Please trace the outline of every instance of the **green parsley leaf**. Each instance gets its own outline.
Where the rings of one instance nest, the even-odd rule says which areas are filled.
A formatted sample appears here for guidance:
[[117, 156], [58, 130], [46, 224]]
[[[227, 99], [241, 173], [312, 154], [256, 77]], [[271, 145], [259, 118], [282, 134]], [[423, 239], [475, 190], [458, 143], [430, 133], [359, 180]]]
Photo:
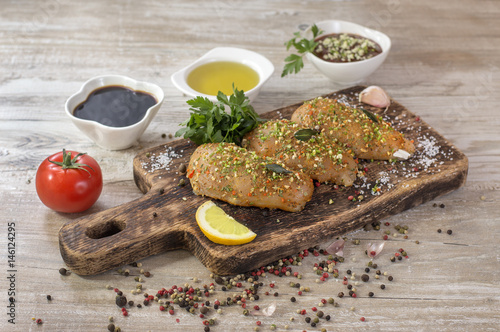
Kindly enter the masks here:
[[[259, 123], [263, 122], [250, 104], [248, 99], [243, 90], [239, 90], [233, 86], [233, 94], [228, 97], [223, 93], [219, 91], [217, 97], [217, 101], [213, 102], [206, 98], [198, 96], [187, 101], [191, 112], [190, 118], [180, 124], [183, 128], [178, 130], [175, 134], [176, 137], [183, 137], [190, 140], [199, 145], [206, 143], [211, 143], [230, 142], [240, 145], [244, 135], [255, 128]], [[228, 108], [230, 112], [225, 112]]]
[[298, 73], [304, 66], [303, 59], [304, 54], [309, 53], [313, 53], [318, 44], [315, 40], [317, 36], [318, 36], [324, 32], [321, 30], [314, 24], [311, 28], [311, 32], [313, 33], [313, 38], [311, 39], [302, 38], [300, 32], [295, 32], [293, 38], [283, 44], [286, 46], [287, 52], [293, 45], [298, 54], [291, 54], [285, 58], [285, 65], [281, 75], [281, 77], [294, 73]]

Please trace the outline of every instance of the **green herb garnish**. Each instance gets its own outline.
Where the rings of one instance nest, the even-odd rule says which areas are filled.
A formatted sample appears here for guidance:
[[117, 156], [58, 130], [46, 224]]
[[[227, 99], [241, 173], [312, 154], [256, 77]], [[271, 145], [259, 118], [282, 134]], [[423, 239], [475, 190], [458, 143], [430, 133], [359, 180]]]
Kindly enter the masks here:
[[[248, 97], [244, 94], [243, 90], [238, 90], [233, 86], [233, 94], [228, 97], [219, 90], [216, 103], [206, 98], [198, 96], [187, 101], [190, 106], [191, 115], [189, 119], [179, 125], [186, 127], [179, 130], [175, 133], [176, 138], [182, 136], [187, 139], [191, 140], [197, 144], [226, 142], [233, 143], [240, 145], [244, 135], [253, 129], [261, 122], [263, 122], [250, 104]], [[226, 106], [230, 108], [230, 113], [225, 112]]]
[[366, 116], [367, 114], [367, 117], [376, 123], [378, 123], [379, 122], [377, 117], [372, 113], [367, 110], [366, 110], [362, 108], [361, 109]]
[[301, 129], [294, 133], [294, 137], [299, 140], [304, 141], [308, 141], [314, 136], [319, 134], [320, 133], [316, 130], [312, 129]]
[[281, 174], [287, 174], [292, 173], [292, 172], [288, 170], [277, 164], [266, 164], [265, 168], [276, 173]]
[[285, 65], [281, 77], [285, 76], [292, 73], [297, 73], [304, 67], [303, 58], [304, 54], [308, 53], [313, 53], [318, 44], [315, 40], [317, 36], [323, 33], [315, 24], [311, 27], [311, 31], [313, 34], [313, 38], [311, 39], [302, 38], [300, 31], [294, 33], [294, 37], [285, 43], [287, 51], [293, 46], [299, 54], [291, 54], [287, 57], [285, 59], [286, 64]]

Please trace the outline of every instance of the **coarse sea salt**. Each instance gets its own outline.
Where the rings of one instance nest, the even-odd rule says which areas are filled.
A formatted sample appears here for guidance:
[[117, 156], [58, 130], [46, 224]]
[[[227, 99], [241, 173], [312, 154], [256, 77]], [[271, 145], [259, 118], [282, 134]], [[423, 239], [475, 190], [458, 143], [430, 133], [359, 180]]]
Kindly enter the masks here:
[[141, 164], [142, 168], [147, 170], [150, 174], [151, 173], [157, 170], [170, 170], [170, 165], [174, 159], [182, 157], [183, 149], [178, 152], [171, 147], [165, 145], [165, 151], [161, 152], [157, 154], [151, 154], [149, 162], [144, 162]]

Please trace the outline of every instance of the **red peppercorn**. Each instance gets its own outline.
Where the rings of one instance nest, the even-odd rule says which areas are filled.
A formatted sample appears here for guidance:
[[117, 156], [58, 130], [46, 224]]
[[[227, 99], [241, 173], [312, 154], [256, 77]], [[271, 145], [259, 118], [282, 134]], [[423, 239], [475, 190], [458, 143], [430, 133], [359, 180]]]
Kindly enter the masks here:
[[41, 320], [40, 318], [36, 320], [37, 325], [38, 324], [42, 324], [43, 323], [42, 318]]
[[329, 276], [330, 275], [326, 272], [324, 272], [323, 275], [324, 278], [328, 278]]
[[254, 310], [258, 310], [261, 308], [257, 305], [255, 305], [254, 308]]
[[261, 324], [261, 321], [257, 321], [256, 324], [258, 326], [262, 325]]
[[352, 201], [354, 198], [354, 196], [350, 195], [349, 197], [348, 195], [348, 200]]
[[361, 317], [360, 320], [361, 321], [365, 322], [363, 321], [365, 321], [365, 317]]
[[274, 288], [275, 284], [274, 283], [270, 283], [269, 286], [272, 288]]
[[370, 254], [370, 256], [376, 256], [376, 251], [371, 251]]
[[159, 309], [160, 311], [164, 311], [165, 309], [165, 307], [164, 306], [160, 306]]
[[174, 315], [174, 310], [172, 309], [170, 309], [169, 312], [170, 315]]
[[123, 316], [128, 316], [128, 312], [126, 311], [124, 311], [122, 312]]
[[300, 313], [301, 315], [305, 315], [307, 313], [305, 309], [302, 309]]
[[327, 300], [325, 299], [321, 299], [321, 303], [326, 304], [327, 302]]
[[299, 296], [302, 295], [302, 291], [298, 291], [298, 294]]
[[199, 315], [200, 318], [204, 318], [204, 315], [202, 314]]
[[312, 311], [315, 312], [317, 311], [317, 308], [316, 307], [312, 307]]
[[388, 240], [388, 235], [384, 235], [383, 238], [383, 240]]

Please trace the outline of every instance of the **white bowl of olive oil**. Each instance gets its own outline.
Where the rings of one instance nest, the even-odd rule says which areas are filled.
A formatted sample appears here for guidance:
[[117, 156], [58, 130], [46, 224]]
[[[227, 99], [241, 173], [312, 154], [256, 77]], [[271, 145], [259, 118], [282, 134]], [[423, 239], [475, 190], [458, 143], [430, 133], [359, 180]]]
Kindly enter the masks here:
[[243, 90], [250, 101], [254, 101], [263, 85], [270, 77], [274, 71], [274, 66], [268, 59], [258, 53], [244, 49], [231, 47], [218, 47], [211, 50], [194, 62], [186, 67], [174, 73], [171, 77], [174, 86], [186, 95], [193, 97], [198, 96], [205, 97], [212, 101], [216, 101], [218, 92], [220, 91], [227, 95], [233, 94], [233, 86], [239, 90]]

